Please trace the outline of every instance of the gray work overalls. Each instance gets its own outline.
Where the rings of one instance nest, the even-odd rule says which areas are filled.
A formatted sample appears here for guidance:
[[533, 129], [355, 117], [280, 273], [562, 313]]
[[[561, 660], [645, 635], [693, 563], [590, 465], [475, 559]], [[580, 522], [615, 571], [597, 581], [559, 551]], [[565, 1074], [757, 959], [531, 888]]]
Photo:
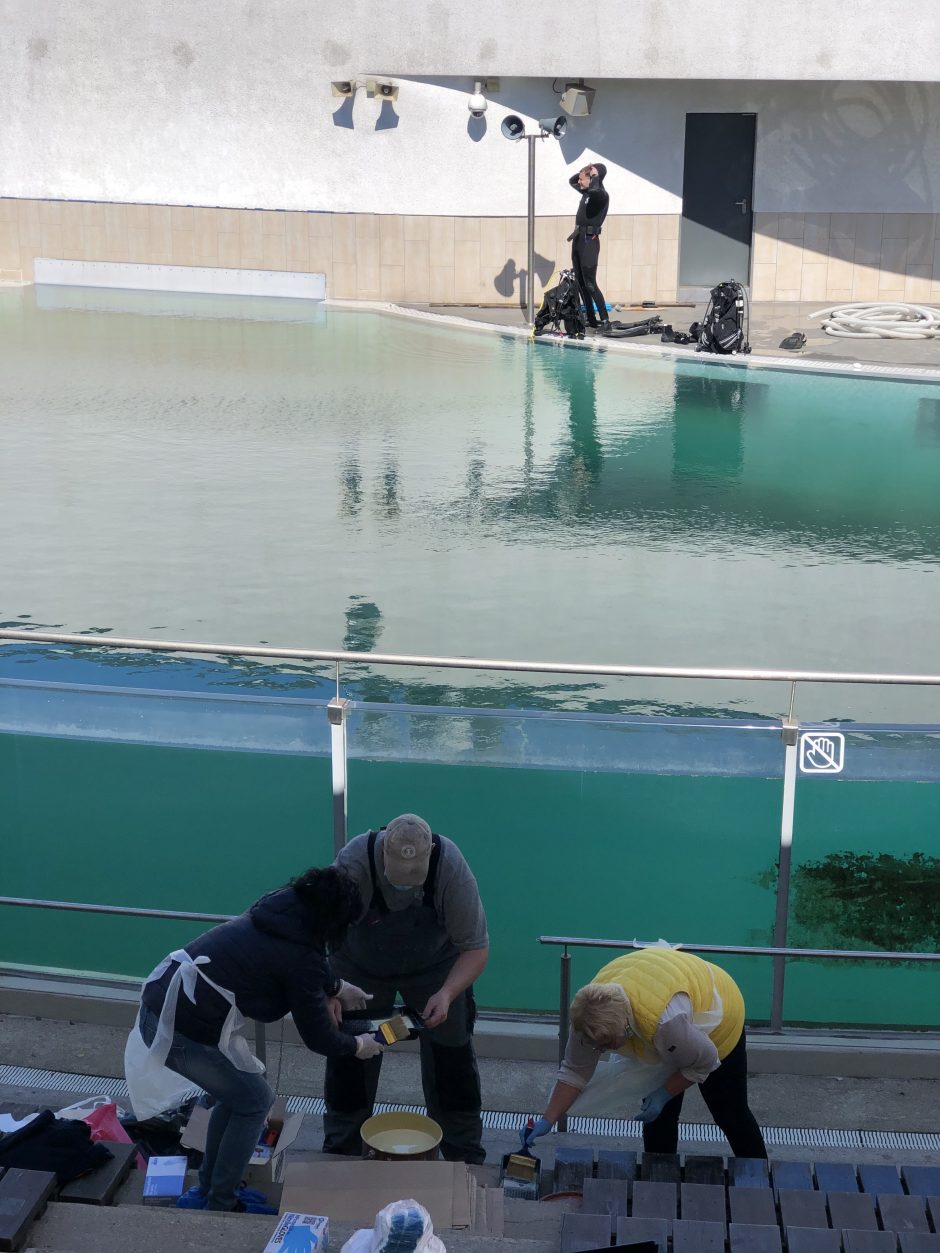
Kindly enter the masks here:
[[[372, 994], [368, 1014], [377, 1019], [390, 1015], [398, 992], [406, 1004], [421, 1013], [429, 997], [439, 991], [459, 954], [439, 919], [434, 904], [434, 888], [441, 851], [440, 837], [434, 836], [427, 880], [415, 893], [415, 902], [402, 910], [390, 911], [379, 886], [375, 858], [378, 832], [369, 832], [368, 851], [373, 893], [366, 917], [350, 929], [341, 949], [330, 959], [334, 973]], [[480, 1080], [472, 1040], [475, 1011], [472, 988], [455, 998], [445, 1022], [436, 1029], [422, 1031], [419, 1038], [422, 1083], [428, 1112], [443, 1128], [442, 1154], [446, 1160], [483, 1162]], [[373, 1111], [382, 1060], [380, 1056], [364, 1062], [355, 1058], [327, 1058], [325, 1084], [324, 1151], [358, 1156], [361, 1152], [360, 1127]]]

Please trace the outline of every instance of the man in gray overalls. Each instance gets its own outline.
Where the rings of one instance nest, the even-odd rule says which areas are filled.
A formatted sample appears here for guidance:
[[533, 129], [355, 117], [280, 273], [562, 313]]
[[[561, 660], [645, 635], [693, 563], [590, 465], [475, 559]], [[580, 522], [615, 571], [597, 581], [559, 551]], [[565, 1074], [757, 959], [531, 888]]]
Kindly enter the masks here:
[[[426, 821], [413, 814], [403, 814], [381, 830], [357, 836], [338, 854], [337, 863], [351, 874], [367, 907], [331, 960], [334, 973], [372, 997], [368, 1012], [378, 1020], [393, 1011], [396, 993], [422, 1016], [427, 1027], [420, 1035], [421, 1072], [427, 1111], [443, 1127], [442, 1155], [449, 1161], [483, 1162], [480, 1080], [472, 1040], [475, 1011], [472, 986], [488, 962], [487, 923], [475, 878], [454, 842], [432, 833]], [[325, 1085], [324, 1151], [360, 1156], [362, 1123], [372, 1115], [381, 1066], [381, 1056], [368, 1060], [338, 1058], [327, 1061]]]

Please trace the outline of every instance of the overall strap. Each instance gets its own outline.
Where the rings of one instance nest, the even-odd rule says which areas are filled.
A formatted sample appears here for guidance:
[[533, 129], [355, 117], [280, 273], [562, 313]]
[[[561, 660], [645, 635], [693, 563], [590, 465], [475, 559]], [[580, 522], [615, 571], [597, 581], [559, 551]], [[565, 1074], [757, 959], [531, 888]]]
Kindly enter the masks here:
[[372, 894], [368, 913], [376, 913], [383, 916], [389, 913], [389, 908], [382, 895], [378, 882], [375, 855], [376, 844], [379, 832], [371, 829], [368, 834], [368, 855], [372, 886]]
[[438, 834], [432, 833], [432, 849], [429, 864], [428, 874], [424, 885], [423, 904], [434, 909], [434, 891], [441, 852], [441, 838]]

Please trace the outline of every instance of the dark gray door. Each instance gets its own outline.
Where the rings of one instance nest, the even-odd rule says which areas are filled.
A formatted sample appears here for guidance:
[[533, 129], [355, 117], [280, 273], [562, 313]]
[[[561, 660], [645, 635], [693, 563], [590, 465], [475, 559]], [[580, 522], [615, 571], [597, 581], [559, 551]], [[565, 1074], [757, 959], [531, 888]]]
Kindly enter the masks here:
[[723, 280], [734, 279], [747, 284], [750, 278], [750, 259], [752, 228], [752, 201], [756, 114], [695, 113], [686, 115], [682, 218], [680, 232], [679, 282], [681, 287], [712, 287]]

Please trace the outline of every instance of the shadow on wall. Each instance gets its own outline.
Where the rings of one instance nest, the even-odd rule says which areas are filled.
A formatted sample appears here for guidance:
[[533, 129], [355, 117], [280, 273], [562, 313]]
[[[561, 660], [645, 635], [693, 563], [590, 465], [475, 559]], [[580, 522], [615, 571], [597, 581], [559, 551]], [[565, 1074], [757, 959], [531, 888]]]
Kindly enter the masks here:
[[[900, 212], [933, 211], [929, 149], [937, 144], [928, 91], [922, 83], [891, 84], [844, 82], [818, 85], [802, 95], [799, 108], [780, 109], [777, 102], [769, 112], [778, 119], [768, 130], [765, 118], [760, 137], [763, 159], [769, 166], [780, 162], [789, 172], [792, 211], [812, 211], [824, 206], [834, 211], [855, 212], [860, 204], [871, 203], [871, 185], [880, 186]], [[866, 162], [858, 158], [863, 152], [871, 154]]]
[[[527, 303], [527, 270], [517, 266], [515, 258], [510, 257], [495, 278], [493, 284], [498, 294], [505, 298], [512, 297], [518, 281], [518, 297], [520, 306], [525, 307]], [[544, 291], [548, 281], [556, 267], [556, 261], [542, 256], [536, 252], [534, 256], [534, 265], [536, 276]]]

